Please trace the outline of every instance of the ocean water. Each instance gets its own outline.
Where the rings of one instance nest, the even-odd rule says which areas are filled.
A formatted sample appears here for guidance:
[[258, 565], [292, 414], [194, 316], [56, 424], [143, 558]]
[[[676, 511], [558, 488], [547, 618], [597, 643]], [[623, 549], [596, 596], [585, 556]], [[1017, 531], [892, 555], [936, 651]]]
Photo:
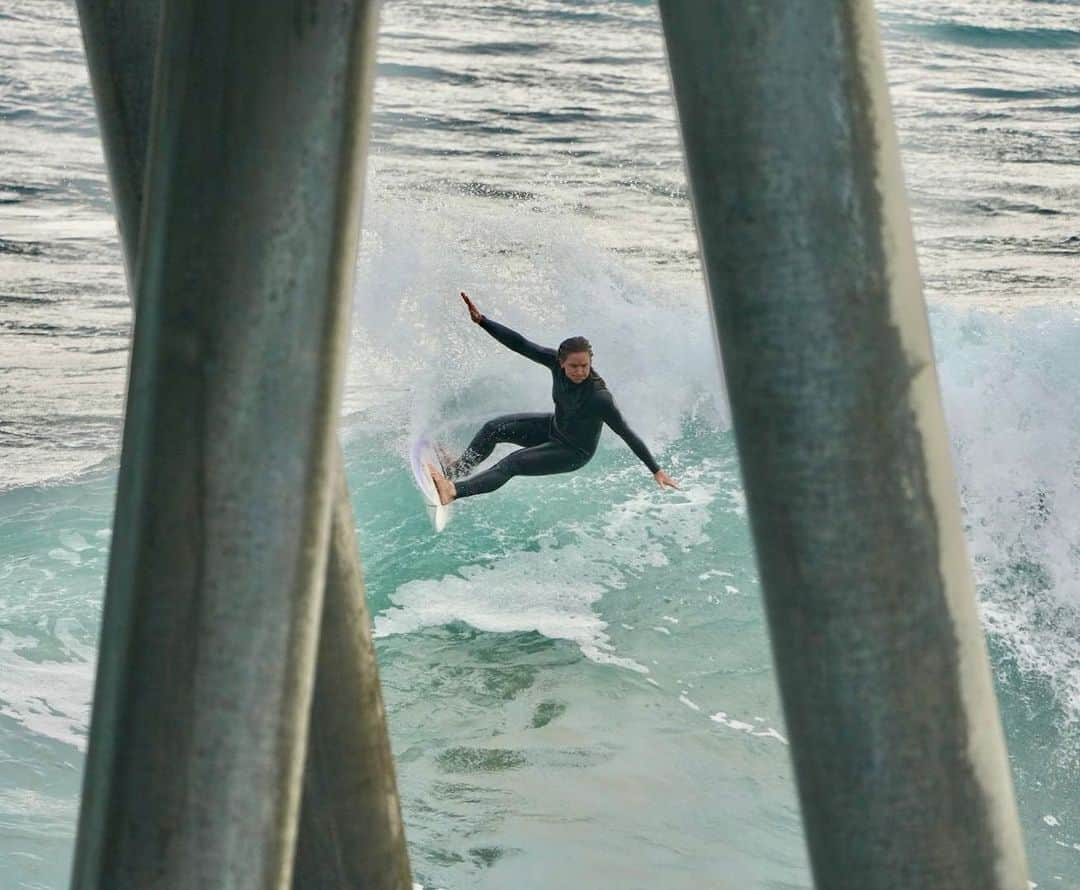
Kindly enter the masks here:
[[[416, 880], [426, 888], [809, 888], [810, 880], [726, 408], [702, 288], [657, 14], [650, 2], [533, 0], [518, 4], [392, 0], [384, 6], [373, 140], [342, 433]], [[968, 0], [918, 8], [890, 0], [879, 7], [913, 216], [971, 548], [1034, 882], [1040, 887], [1080, 888], [1080, 222], [1080, 3]], [[70, 0], [0, 0], [0, 888], [64, 888], [70, 869], [110, 532], [131, 318], [74, 7]], [[608, 432], [594, 462], [569, 477], [515, 480], [499, 493], [459, 504], [448, 530], [434, 538], [411, 484], [405, 447], [410, 432], [429, 429], [459, 448], [482, 420], [498, 412], [546, 409], [545, 376], [471, 326], [455, 294], [464, 288], [486, 313], [547, 344], [583, 332], [626, 416], [685, 491], [661, 493], [631, 453]]]

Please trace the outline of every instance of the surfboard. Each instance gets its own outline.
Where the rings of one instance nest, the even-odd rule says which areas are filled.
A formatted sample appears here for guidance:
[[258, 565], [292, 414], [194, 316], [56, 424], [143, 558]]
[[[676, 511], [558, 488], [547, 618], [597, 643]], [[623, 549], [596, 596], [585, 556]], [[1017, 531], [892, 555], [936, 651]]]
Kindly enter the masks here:
[[433, 443], [425, 436], [420, 436], [413, 441], [410, 448], [410, 462], [415, 482], [426, 504], [435, 532], [441, 532], [449, 521], [451, 505], [441, 505], [434, 482], [426, 468], [427, 463], [442, 468], [438, 453]]

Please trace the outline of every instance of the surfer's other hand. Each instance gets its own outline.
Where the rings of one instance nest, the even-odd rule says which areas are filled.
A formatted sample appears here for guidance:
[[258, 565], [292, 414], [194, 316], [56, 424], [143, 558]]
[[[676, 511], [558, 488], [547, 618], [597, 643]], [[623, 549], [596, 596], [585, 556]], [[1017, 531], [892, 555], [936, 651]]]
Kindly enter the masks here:
[[654, 475], [654, 479], [661, 488], [667, 486], [677, 490], [681, 490], [674, 480], [670, 477], [662, 470], [658, 470]]
[[484, 317], [479, 311], [475, 305], [463, 290], [460, 294], [468, 309], [472, 321], [478, 324], [483, 321]]

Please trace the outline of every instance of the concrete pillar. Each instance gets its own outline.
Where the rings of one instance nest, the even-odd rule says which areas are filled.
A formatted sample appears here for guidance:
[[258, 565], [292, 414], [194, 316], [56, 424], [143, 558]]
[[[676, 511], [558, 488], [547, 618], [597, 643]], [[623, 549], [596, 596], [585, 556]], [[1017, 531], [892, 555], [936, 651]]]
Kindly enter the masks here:
[[874, 14], [870, 0], [719, 2], [659, 0], [712, 313], [721, 351], [812, 865], [818, 887], [876, 890], [907, 888], [1027, 888], [1027, 873], [1003, 738], [969, 568]]
[[[362, 598], [363, 583], [355, 542], [352, 508], [347, 496], [338, 496], [334, 503], [326, 594], [324, 604], [293, 886], [295, 890], [337, 890], [356, 887], [365, 890], [410, 890], [412, 883], [381, 694], [369, 617]], [[345, 492], [345, 480], [341, 476], [338, 491]]]
[[[167, 7], [138, 285], [139, 304], [114, 541], [76, 862], [75, 886], [285, 886], [289, 880], [326, 549], [331, 488], [348, 505], [334, 432], [357, 231], [373, 58], [375, 3], [263, 4], [256, 20], [235, 5], [171, 3]], [[145, 88], [151, 68], [157, 4], [82, 0], [80, 11], [130, 269], [138, 252], [132, 234], [141, 209], [139, 144], [146, 145]], [[379, 811], [395, 811], [393, 824], [374, 828], [397, 838], [396, 882], [376, 886], [408, 887], [408, 872], [381, 709], [374, 717], [382, 738]], [[354, 541], [348, 540], [355, 572], [330, 574], [339, 609], [367, 627]], [[337, 705], [354, 706], [358, 687], [378, 698], [372, 658], [363, 675], [348, 678]], [[327, 755], [338, 774], [355, 763], [340, 747]]]
[[114, 205], [124, 253], [129, 289], [134, 290], [137, 250], [153, 87], [155, 55], [159, 37], [162, 0], [77, 0], [80, 22], [114, 201]]

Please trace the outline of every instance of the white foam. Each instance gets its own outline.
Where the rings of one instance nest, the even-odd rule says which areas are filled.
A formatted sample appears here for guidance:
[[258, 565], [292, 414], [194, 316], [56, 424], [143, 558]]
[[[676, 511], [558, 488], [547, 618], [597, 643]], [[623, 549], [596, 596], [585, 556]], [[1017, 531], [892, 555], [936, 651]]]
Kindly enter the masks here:
[[61, 548], [53, 548], [48, 554], [52, 559], [67, 563], [73, 566], [77, 566], [81, 564], [81, 557], [79, 553]]
[[423, 628], [463, 621], [481, 631], [503, 633], [535, 631], [551, 639], [564, 639], [576, 643], [586, 657], [598, 663], [615, 665], [645, 674], [648, 669], [633, 660], [616, 656], [606, 630], [607, 625], [592, 608], [607, 589], [601, 581], [605, 569], [592, 566], [581, 548], [543, 548], [538, 552], [517, 553], [493, 563], [461, 566], [457, 574], [408, 582], [397, 589], [391, 598], [394, 605], [374, 618], [376, 637], [414, 632]]
[[92, 547], [80, 533], [74, 531], [66, 530], [60, 533], [58, 537], [61, 544], [70, 551], [80, 552]]
[[1065, 724], [1080, 723], [1080, 513], [1080, 391], [1080, 320], [1071, 309], [1050, 308], [1003, 315], [982, 311], [935, 310], [932, 314], [939, 370], [965, 512], [966, 536], [974, 563], [984, 624], [1023, 672], [1045, 679], [1058, 700]]
[[15, 787], [0, 790], [0, 813], [8, 814], [17, 813], [32, 813], [37, 820], [49, 820], [69, 830], [77, 817], [78, 802], [76, 798], [60, 798], [27, 788]]
[[679, 701], [688, 707], [695, 711], [700, 712], [701, 710], [700, 706], [695, 703], [684, 694], [679, 696]]
[[0, 713], [13, 719], [33, 732], [74, 746], [84, 751], [90, 713], [95, 655], [91, 647], [79, 643], [70, 632], [64, 621], [58, 621], [54, 636], [62, 644], [66, 661], [45, 660], [35, 661], [23, 655], [37, 647], [37, 639], [17, 636], [0, 628]]
[[750, 732], [754, 729], [753, 724], [743, 722], [730, 717], [726, 713], [721, 711], [715, 714], [711, 715], [710, 719], [721, 724], [740, 731]]
[[[471, 322], [457, 292], [468, 291], [482, 312], [540, 343], [553, 346], [569, 335], [584, 334], [594, 343], [596, 369], [605, 377], [632, 427], [657, 451], [680, 435], [685, 419], [723, 428], [729, 424], [726, 401], [700, 279], [661, 284], [656, 275], [634, 273], [624, 257], [604, 251], [581, 232], [579, 219], [549, 207], [543, 215], [458, 196], [384, 194], [376, 187], [368, 196], [357, 278], [355, 319], [345, 412], [395, 403], [392, 413], [415, 433], [446, 423], [445, 405], [453, 403], [456, 422], [466, 428], [493, 414], [527, 410], [550, 411], [550, 378], [532, 364], [502, 348]], [[606, 436], [601, 448], [625, 447]], [[654, 398], [659, 386], [666, 397]]]
[[775, 729], [771, 727], [759, 731], [754, 725], [730, 716], [725, 711], [720, 711], [710, 716], [712, 721], [729, 728], [755, 737], [771, 738], [785, 745], [789, 744], [787, 739]]

